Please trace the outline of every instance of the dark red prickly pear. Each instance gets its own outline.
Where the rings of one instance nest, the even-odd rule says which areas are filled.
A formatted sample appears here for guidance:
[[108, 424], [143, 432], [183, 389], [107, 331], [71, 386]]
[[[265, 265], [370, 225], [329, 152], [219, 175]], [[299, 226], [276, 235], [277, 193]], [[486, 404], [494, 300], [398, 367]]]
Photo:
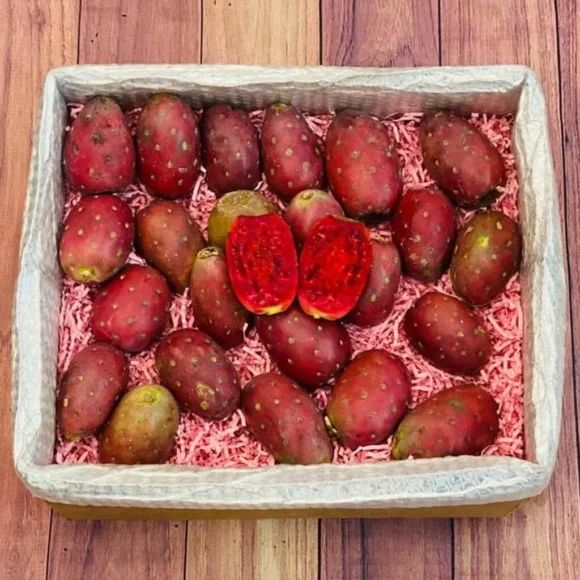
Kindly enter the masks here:
[[187, 104], [175, 95], [162, 93], [151, 96], [140, 116], [136, 132], [139, 176], [141, 181], [152, 195], [161, 197], [180, 198], [189, 194], [192, 190], [200, 171], [201, 163], [201, 146], [197, 119]]
[[61, 265], [66, 274], [78, 283], [100, 283], [109, 279], [124, 266], [132, 249], [135, 232], [134, 221], [131, 209], [123, 200], [111, 195], [99, 195], [82, 198], [73, 208], [65, 221], [59, 247], [59, 256]]
[[132, 182], [135, 172], [135, 148], [121, 108], [114, 100], [108, 97], [99, 96], [89, 100], [73, 122], [65, 141], [63, 152], [63, 163], [66, 177], [73, 188], [89, 194], [123, 190]]
[[494, 442], [499, 430], [498, 404], [486, 390], [476, 385], [461, 385], [441, 391], [419, 405], [407, 414], [398, 427], [394, 438], [392, 454], [394, 459], [442, 457], [464, 455], [477, 455]]
[[255, 437], [274, 457], [278, 463], [299, 464], [305, 465], [331, 462], [333, 453], [332, 443], [325, 428], [323, 418], [315, 404], [304, 390], [285, 376], [273, 373], [266, 373], [253, 378], [242, 390], [242, 407], [248, 426]]
[[92, 331], [96, 340], [110, 343], [127, 352], [139, 352], [145, 349], [162, 331], [167, 321], [171, 297], [170, 290], [164, 277], [156, 270], [146, 266], [130, 265], [125, 268], [98, 291], [93, 304]]

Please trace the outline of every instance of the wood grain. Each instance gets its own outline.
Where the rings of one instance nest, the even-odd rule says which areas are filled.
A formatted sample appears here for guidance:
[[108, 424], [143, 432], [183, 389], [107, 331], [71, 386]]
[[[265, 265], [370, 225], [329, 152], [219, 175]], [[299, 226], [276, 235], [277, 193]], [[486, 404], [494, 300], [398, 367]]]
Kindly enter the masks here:
[[45, 73], [51, 68], [76, 62], [78, 13], [74, 2], [53, 0], [49, 3], [4, 0], [0, 3], [2, 15], [0, 21], [0, 152], [0, 243], [3, 250], [0, 265], [0, 381], [2, 387], [0, 398], [0, 494], [2, 498], [0, 506], [0, 577], [18, 580], [38, 580], [45, 577], [50, 512], [46, 505], [34, 499], [24, 488], [15, 474], [12, 462], [12, 447], [10, 391], [11, 377], [10, 331], [13, 289], [18, 263], [18, 253], [22, 214], [25, 197], [34, 120]]
[[[580, 556], [573, 546], [578, 545], [580, 532], [578, 472], [578, 461], [575, 431], [574, 380], [569, 363], [565, 385], [563, 426], [556, 472], [547, 493], [526, 505], [509, 518], [501, 521], [459, 520], [455, 522], [455, 556], [456, 576], [462, 578], [511, 578], [516, 579], [575, 578], [580, 564]], [[450, 65], [496, 63], [518, 63], [530, 65], [540, 77], [549, 108], [551, 133], [555, 164], [561, 193], [563, 184], [556, 26], [556, 16], [553, 3], [540, 0], [495, 0], [484, 3], [442, 0], [442, 63]], [[571, 246], [571, 252], [577, 256], [578, 247]]]

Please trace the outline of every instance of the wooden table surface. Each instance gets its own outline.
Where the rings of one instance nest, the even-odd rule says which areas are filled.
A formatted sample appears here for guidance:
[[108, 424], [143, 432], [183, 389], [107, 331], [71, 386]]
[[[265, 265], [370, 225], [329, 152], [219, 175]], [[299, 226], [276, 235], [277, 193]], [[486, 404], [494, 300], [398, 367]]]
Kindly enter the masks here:
[[[572, 579], [580, 576], [580, 507], [578, 461], [578, 401], [575, 393], [574, 334], [580, 339], [580, 290], [577, 273], [580, 250], [580, 133], [578, 128], [580, 105], [580, 8], [574, 0], [83, 0], [0, 0], [0, 249], [0, 380], [0, 579], [50, 580], [135, 579], [243, 580], [438, 579]], [[113, 62], [248, 63], [286, 65], [318, 65], [402, 66], [519, 63], [533, 67], [542, 81], [549, 108], [553, 151], [559, 185], [564, 230], [567, 240], [571, 314], [561, 442], [556, 470], [548, 491], [504, 520], [285, 520], [200, 522], [67, 522], [24, 491], [12, 468], [10, 422], [10, 316], [29, 160], [31, 130], [45, 71], [65, 64]]]

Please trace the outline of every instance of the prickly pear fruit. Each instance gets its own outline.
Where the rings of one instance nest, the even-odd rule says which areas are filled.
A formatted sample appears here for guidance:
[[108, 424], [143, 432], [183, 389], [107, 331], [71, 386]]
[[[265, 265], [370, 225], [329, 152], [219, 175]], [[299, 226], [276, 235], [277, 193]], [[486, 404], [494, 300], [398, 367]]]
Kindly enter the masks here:
[[481, 319], [461, 301], [454, 297], [437, 292], [428, 292], [419, 298], [404, 316], [404, 329], [411, 343], [420, 354], [436, 367], [449, 373], [459, 375], [468, 375], [477, 373], [488, 361], [491, 354], [492, 346], [490, 337]]
[[66, 274], [78, 283], [100, 283], [109, 279], [124, 266], [131, 251], [135, 233], [134, 220], [130, 207], [123, 200], [111, 195], [98, 195], [98, 196], [82, 198], [71, 211], [65, 221], [59, 247], [59, 255], [61, 266]]
[[344, 217], [344, 212], [342, 208], [332, 195], [323, 191], [310, 189], [303, 191], [294, 197], [288, 206], [285, 214], [285, 218], [289, 225], [294, 235], [296, 241], [300, 246], [304, 243], [312, 227], [325, 216], [330, 215]]
[[243, 342], [244, 338], [244, 328], [251, 320], [251, 314], [244, 309], [234, 293], [229, 279], [225, 255], [219, 248], [211, 247], [202, 250], [198, 253], [192, 272], [190, 283], [190, 293], [195, 324], [199, 329], [208, 334], [224, 348], [231, 348]]
[[481, 305], [489, 303], [503, 292], [509, 280], [519, 269], [522, 245], [521, 236], [518, 224], [500, 211], [484, 211], [474, 215], [460, 230], [451, 264], [451, 279], [455, 292], [470, 305]]
[[456, 234], [455, 212], [452, 204], [445, 194], [435, 188], [409, 190], [401, 199], [396, 209], [392, 222], [393, 241], [397, 246], [401, 254], [405, 274], [426, 283], [434, 282], [439, 278], [448, 266], [450, 261]]
[[203, 157], [207, 173], [206, 177], [209, 188], [219, 196], [237, 190], [251, 190], [257, 185], [261, 178], [259, 145], [257, 133], [248, 115], [245, 111], [232, 108], [226, 105], [214, 105], [204, 113], [202, 127]]
[[372, 240], [372, 263], [369, 276], [364, 290], [355, 307], [349, 314], [348, 320], [358, 326], [367, 327], [375, 326], [386, 320], [393, 308], [397, 291], [399, 287], [401, 274], [401, 261], [396, 247], [393, 243], [376, 240]]
[[289, 200], [303, 190], [320, 188], [324, 180], [324, 167], [321, 149], [321, 145], [302, 116], [294, 107], [283, 104], [274, 104], [267, 109], [262, 129], [261, 144], [265, 175], [269, 186], [273, 191], [285, 200]]
[[206, 245], [200, 229], [184, 208], [177, 203], [167, 200], [155, 200], [136, 215], [137, 247], [140, 254], [153, 266], [165, 275], [173, 289], [179, 293], [183, 292], [188, 286], [192, 269], [197, 253]]
[[106, 343], [93, 343], [86, 347], [75, 355], [62, 379], [57, 402], [57, 419], [63, 438], [69, 441], [78, 440], [93, 434], [104, 425], [112, 411], [117, 400], [127, 386], [129, 375], [126, 357], [121, 351]]
[[397, 357], [383, 350], [376, 349], [363, 352], [356, 356], [341, 374], [332, 388], [326, 411], [327, 423], [343, 444], [352, 449], [367, 445], [378, 444], [386, 440], [393, 432], [406, 411], [411, 393], [411, 383], [402, 361]]
[[304, 245], [300, 259], [300, 277], [298, 297], [302, 309], [312, 317], [335, 320], [343, 317], [354, 308], [363, 292], [368, 279], [372, 260], [372, 249], [369, 232], [365, 226], [359, 222], [345, 218], [327, 216], [318, 222], [312, 229]]
[[258, 216], [276, 212], [276, 210], [273, 204], [259, 192], [243, 190], [228, 193], [219, 199], [216, 203], [210, 214], [208, 222], [208, 236], [211, 245], [225, 249], [227, 236], [235, 219], [239, 216]]
[[63, 164], [66, 177], [73, 188], [89, 194], [123, 190], [132, 182], [135, 172], [135, 148], [121, 108], [113, 99], [102, 96], [89, 100], [73, 122], [65, 142], [63, 152]]
[[266, 314], [270, 315], [285, 311], [292, 303], [296, 295], [298, 280], [298, 267], [296, 250], [290, 229], [284, 220], [275, 213], [259, 216], [240, 216], [234, 222], [226, 241], [226, 251], [228, 270], [234, 292], [239, 300], [246, 309], [256, 314]]
[[382, 124], [366, 113], [354, 110], [344, 110], [336, 116], [329, 128], [326, 140], [326, 165], [330, 184], [333, 192], [349, 217], [373, 221], [384, 219], [392, 214], [401, 194], [403, 184], [394, 140], [390, 137]]
[[172, 332], [161, 341], [155, 352], [155, 363], [162, 382], [168, 388], [184, 408], [207, 420], [221, 420], [229, 417], [238, 406], [240, 397], [240, 387], [238, 375], [225, 353], [207, 334], [195, 329], [180, 329]]
[[177, 403], [169, 391], [160, 385], [142, 385], [131, 390], [121, 399], [101, 437], [100, 446], [100, 459], [102, 463], [129, 464], [153, 464], [165, 462], [171, 455], [179, 422], [179, 413]]
[[341, 323], [322, 320], [317, 321], [303, 312], [298, 305], [293, 305], [283, 313], [272, 316], [259, 316], [256, 321], [256, 327], [260, 338], [280, 371], [306, 388], [316, 388], [328, 382], [349, 360], [352, 352], [350, 339], [347, 331]]
[[404, 417], [395, 434], [392, 453], [394, 459], [441, 457], [463, 455], [477, 455], [494, 442], [499, 430], [498, 405], [492, 396], [484, 389], [476, 385], [460, 385], [441, 391], [417, 406]]
[[267, 373], [254, 377], [242, 390], [242, 407], [248, 426], [255, 437], [274, 457], [278, 463], [297, 464], [305, 465], [327, 463], [331, 462], [333, 453], [332, 443], [325, 428], [323, 418], [313, 401], [304, 390], [285, 376], [273, 373]]
[[170, 290], [164, 277], [156, 270], [146, 266], [130, 265], [125, 268], [98, 291], [93, 303], [92, 329], [95, 340], [107, 342], [127, 352], [139, 352], [147, 348], [163, 329], [167, 321], [171, 297]]
[[139, 178], [152, 195], [171, 198], [182, 198], [191, 192], [199, 174], [201, 165], [200, 161], [201, 145], [197, 120], [188, 105], [177, 96], [163, 93], [151, 97], [139, 117], [136, 134]]
[[500, 153], [483, 133], [464, 119], [448, 112], [439, 112], [426, 114], [419, 127], [419, 136], [425, 165], [430, 175], [441, 189], [445, 191], [459, 206], [473, 208], [488, 205], [500, 194], [495, 188], [506, 185], [506, 172]]

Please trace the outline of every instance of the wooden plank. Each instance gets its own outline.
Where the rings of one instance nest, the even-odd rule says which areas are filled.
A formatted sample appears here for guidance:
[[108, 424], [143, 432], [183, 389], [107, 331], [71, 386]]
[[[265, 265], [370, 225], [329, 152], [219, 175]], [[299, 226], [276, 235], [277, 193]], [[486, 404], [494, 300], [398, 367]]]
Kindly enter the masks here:
[[[450, 520], [323, 520], [321, 524], [321, 579], [326, 580], [355, 580], [387, 578], [445, 579], [451, 576], [452, 530]], [[439, 64], [438, 9], [436, 0], [414, 0], [402, 3], [396, 0], [360, 2], [352, 0], [322, 0], [322, 44], [323, 64], [361, 66], [419, 66]]]
[[[556, 472], [547, 493], [526, 505], [509, 518], [500, 521], [458, 520], [455, 524], [455, 553], [456, 575], [461, 578], [572, 578], [577, 576], [580, 558], [573, 546], [578, 545], [580, 525], [579, 509], [578, 460], [575, 430], [574, 395], [574, 378], [568, 364], [565, 387], [563, 426]], [[489, 3], [465, 2], [461, 0], [442, 0], [442, 62], [449, 65], [499, 63], [518, 63], [530, 65], [540, 77], [549, 108], [553, 153], [561, 193], [563, 184], [556, 26], [554, 3], [537, 0], [497, 0]], [[571, 256], [578, 256], [578, 245], [572, 236], [570, 245]], [[562, 51], [569, 51], [568, 45], [562, 45]], [[575, 201], [568, 199], [568, 210]], [[568, 345], [568, 362], [570, 358], [570, 349]], [[574, 27], [571, 23], [563, 27]]]
[[45, 73], [51, 68], [76, 62], [78, 14], [75, 2], [55, 0], [49, 3], [36, 3], [32, 5], [18, 0], [3, 0], [0, 22], [0, 149], [0, 219], [0, 243], [3, 250], [0, 260], [0, 329], [0, 381], [2, 388], [0, 400], [0, 495], [3, 499], [0, 505], [0, 569], [2, 578], [37, 580], [45, 577], [50, 518], [50, 512], [46, 505], [34, 499], [18, 480], [12, 464], [12, 447], [10, 387], [11, 379], [10, 331], [13, 289], [18, 265], [18, 253], [22, 213], [25, 198], [34, 121]]

